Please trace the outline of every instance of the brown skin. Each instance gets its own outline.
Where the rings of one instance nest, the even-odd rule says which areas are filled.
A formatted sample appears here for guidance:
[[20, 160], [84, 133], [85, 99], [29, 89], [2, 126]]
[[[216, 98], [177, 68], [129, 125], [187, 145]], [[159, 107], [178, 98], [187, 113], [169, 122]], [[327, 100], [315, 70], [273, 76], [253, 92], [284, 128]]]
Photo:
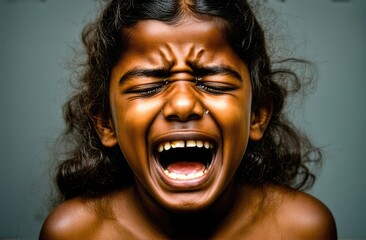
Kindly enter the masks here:
[[[223, 37], [223, 31], [212, 21], [201, 21], [187, 17], [178, 24], [170, 25], [153, 20], [142, 21], [128, 31], [128, 48], [122, 53], [119, 61], [112, 71], [110, 90], [111, 119], [98, 119], [96, 126], [103, 144], [108, 147], [119, 145], [135, 176], [135, 185], [100, 198], [92, 199], [72, 199], [62, 204], [48, 217], [41, 231], [40, 239], [170, 239], [175, 238], [226, 239], [336, 239], [335, 223], [329, 210], [320, 202], [307, 194], [278, 186], [238, 186], [232, 179], [245, 152], [248, 141], [257, 141], [261, 139], [270, 118], [270, 110], [264, 108], [252, 113], [251, 106], [252, 93], [249, 71], [246, 65], [236, 54]], [[159, 144], [174, 140], [201, 140], [213, 143], [215, 151], [211, 165], [203, 176], [182, 180], [173, 179], [164, 174], [157, 158], [156, 149]], [[217, 70], [211, 73], [197, 74], [212, 67]], [[150, 75], [140, 69], [149, 70], [163, 69]], [[203, 85], [196, 86], [197, 76]]]
[[[193, 215], [187, 219], [181, 220], [182, 224], [176, 224], [173, 230], [172, 224], [168, 224], [167, 219], [176, 220], [176, 218], [166, 213], [152, 217], [140, 203], [133, 188], [126, 189], [117, 193], [106, 196], [102, 199], [94, 199], [82, 200], [78, 198], [67, 201], [56, 208], [44, 224], [41, 234], [40, 239], [56, 240], [69, 239], [77, 240], [110, 239], [177, 239], [181, 238], [192, 239], [309, 239], [337, 239], [334, 220], [330, 212], [325, 205], [308, 194], [277, 186], [268, 186], [263, 188], [249, 187], [237, 189], [239, 194], [235, 196], [236, 201], [225, 214], [207, 213], [200, 215]], [[210, 230], [200, 234], [203, 229]]]

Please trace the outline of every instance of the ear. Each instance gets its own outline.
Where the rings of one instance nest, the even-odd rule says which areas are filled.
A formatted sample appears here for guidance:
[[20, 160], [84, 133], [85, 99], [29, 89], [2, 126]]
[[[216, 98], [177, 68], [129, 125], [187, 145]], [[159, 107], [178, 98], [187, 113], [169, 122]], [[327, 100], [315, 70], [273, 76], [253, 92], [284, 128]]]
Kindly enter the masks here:
[[250, 140], [254, 141], [258, 141], [262, 138], [265, 131], [270, 120], [272, 111], [268, 108], [266, 107], [262, 107], [252, 113], [251, 118], [250, 132], [249, 136]]
[[93, 119], [94, 126], [102, 144], [106, 147], [113, 147], [118, 143], [116, 135], [114, 130], [113, 127], [111, 119], [105, 119], [101, 114], [98, 116], [94, 116]]

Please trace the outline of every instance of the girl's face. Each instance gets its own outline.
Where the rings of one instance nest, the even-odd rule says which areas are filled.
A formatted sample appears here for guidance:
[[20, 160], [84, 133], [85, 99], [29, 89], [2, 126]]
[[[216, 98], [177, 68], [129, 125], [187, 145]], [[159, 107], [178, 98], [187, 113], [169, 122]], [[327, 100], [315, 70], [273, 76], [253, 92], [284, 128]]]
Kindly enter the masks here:
[[113, 69], [110, 84], [111, 129], [112, 133], [111, 138], [101, 136], [103, 142], [107, 147], [118, 143], [134, 174], [138, 188], [170, 211], [197, 211], [211, 205], [230, 184], [246, 149], [249, 137], [255, 140], [261, 133], [255, 126], [255, 116], [251, 111], [251, 103], [252, 95], [250, 77], [246, 64], [237, 56], [223, 36], [224, 32], [212, 21], [200, 21], [192, 19], [186, 19], [179, 24], [171, 25], [155, 20], [147, 20], [141, 21], [127, 32], [127, 47], [122, 53], [119, 61]]

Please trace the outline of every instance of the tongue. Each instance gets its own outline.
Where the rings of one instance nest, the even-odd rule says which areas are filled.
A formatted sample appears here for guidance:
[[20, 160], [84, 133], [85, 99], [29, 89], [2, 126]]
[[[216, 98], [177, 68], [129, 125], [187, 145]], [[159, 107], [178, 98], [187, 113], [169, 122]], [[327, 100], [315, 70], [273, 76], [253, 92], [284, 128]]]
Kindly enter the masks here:
[[188, 175], [187, 174], [200, 172], [205, 170], [205, 166], [202, 163], [198, 162], [188, 162], [182, 161], [184, 162], [176, 162], [172, 163], [167, 166], [167, 170], [171, 173], [184, 174]]

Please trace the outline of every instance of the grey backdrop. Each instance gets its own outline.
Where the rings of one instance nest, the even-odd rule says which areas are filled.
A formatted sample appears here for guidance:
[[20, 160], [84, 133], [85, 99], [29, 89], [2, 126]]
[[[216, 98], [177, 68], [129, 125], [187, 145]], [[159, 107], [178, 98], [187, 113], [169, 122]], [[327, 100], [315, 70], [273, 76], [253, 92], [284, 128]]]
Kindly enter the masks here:
[[[47, 194], [49, 190], [49, 148], [62, 128], [61, 107], [66, 98], [68, 91], [67, 82], [70, 74], [65, 68], [65, 59], [72, 57], [71, 47], [78, 43], [80, 30], [99, 6], [96, 0], [0, 0], [0, 121], [0, 238], [36, 239], [42, 222], [47, 214]], [[326, 151], [326, 161], [317, 181], [311, 192], [329, 206], [336, 219], [340, 238], [355, 239], [366, 239], [366, 200], [364, 172], [366, 168], [365, 138], [366, 134], [365, 120], [366, 86], [365, 80], [366, 60], [366, 1], [362, 0], [337, 1], [333, 0], [287, 0], [285, 4], [275, 0], [269, 2], [281, 16], [283, 31], [289, 33], [287, 37], [294, 44], [295, 52], [317, 63], [319, 70], [319, 81], [317, 90], [308, 99], [301, 110], [296, 109], [295, 119], [310, 134], [317, 144], [324, 146]]]

